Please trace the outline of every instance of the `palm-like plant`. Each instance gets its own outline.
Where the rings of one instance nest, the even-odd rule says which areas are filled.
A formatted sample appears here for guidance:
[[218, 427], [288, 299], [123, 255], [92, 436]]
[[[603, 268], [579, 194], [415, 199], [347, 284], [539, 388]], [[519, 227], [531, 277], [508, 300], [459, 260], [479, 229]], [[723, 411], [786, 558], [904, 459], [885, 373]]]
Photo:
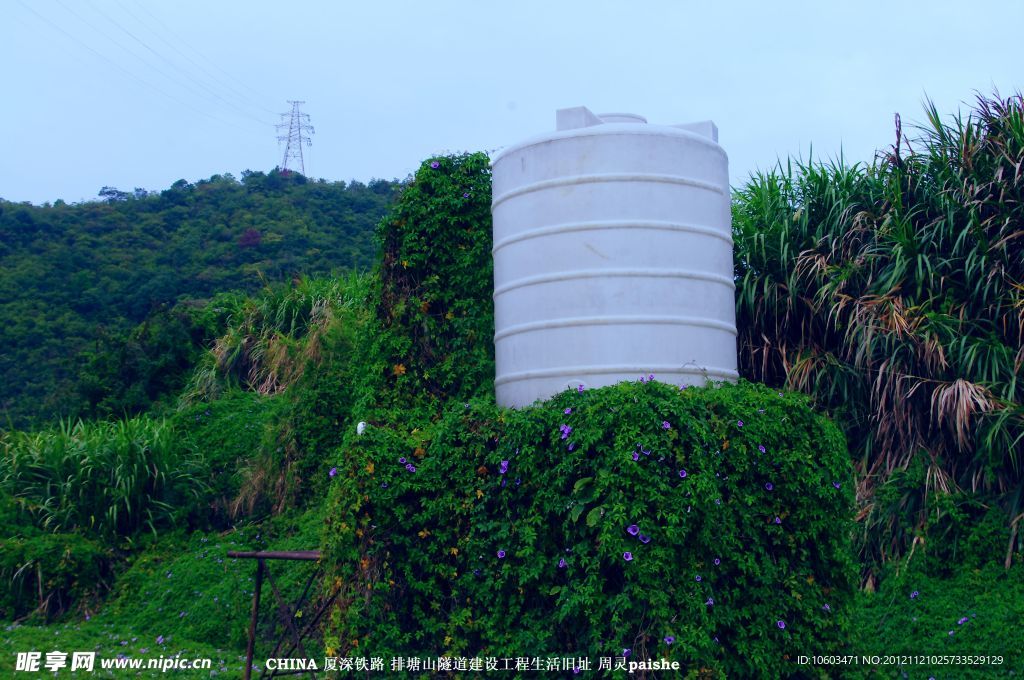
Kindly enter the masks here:
[[170, 524], [187, 513], [189, 504], [205, 492], [202, 464], [192, 451], [180, 445], [175, 434], [165, 421], [140, 417], [114, 422], [63, 422], [59, 427], [32, 433], [13, 431], [0, 435], [0, 492], [12, 497], [16, 507], [42, 529], [57, 532], [83, 531], [96, 533], [106, 538], [130, 538], [141, 529], [156, 532], [161, 525]]
[[[1006, 560], [1011, 559], [1024, 504], [1024, 398], [1019, 378], [1024, 360], [1024, 121], [1021, 96], [1005, 99], [980, 97], [971, 114], [944, 122], [931, 104], [927, 106], [928, 123], [912, 139], [904, 136], [897, 120], [897, 143], [870, 166], [798, 164], [754, 176], [734, 199], [740, 366], [744, 377], [809, 392], [844, 425], [858, 464], [864, 557], [879, 562], [904, 554], [926, 523], [930, 496], [963, 491], [1006, 508], [1012, 532]], [[877, 490], [920, 463], [924, 481], [893, 504], [879, 504]]]

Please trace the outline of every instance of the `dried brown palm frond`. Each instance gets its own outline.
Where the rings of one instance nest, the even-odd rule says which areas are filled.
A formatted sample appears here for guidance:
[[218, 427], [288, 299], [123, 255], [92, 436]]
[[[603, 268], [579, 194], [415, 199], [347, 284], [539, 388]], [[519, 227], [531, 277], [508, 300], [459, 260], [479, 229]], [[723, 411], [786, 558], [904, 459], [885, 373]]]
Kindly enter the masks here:
[[1024, 280], [1024, 104], [1019, 94], [1008, 98], [980, 97], [972, 112], [943, 120], [931, 103], [926, 106], [926, 124], [911, 135], [897, 129], [897, 144], [871, 167], [789, 162], [770, 173], [758, 174], [736, 194], [734, 218], [740, 370], [746, 378], [807, 391], [844, 425], [859, 474], [858, 494], [865, 531], [862, 549], [868, 560], [889, 559], [911, 549], [913, 532], [927, 526], [926, 510], [944, 495], [971, 492], [981, 503], [1003, 506], [1009, 519], [1019, 515], [1024, 499]]
[[931, 402], [933, 421], [938, 427], [950, 426], [956, 435], [956, 443], [960, 450], [967, 451], [973, 448], [970, 424], [971, 418], [992, 411], [996, 405], [990, 391], [983, 386], [959, 378], [951, 382], [937, 387], [932, 391]]
[[368, 283], [365, 278], [352, 275], [349, 279], [296, 280], [291, 287], [267, 287], [262, 294], [247, 301], [206, 357], [202, 359], [183, 397], [183, 403], [216, 397], [227, 385], [237, 385], [265, 394], [275, 394], [284, 391], [303, 376], [308, 366], [316, 364], [321, 355], [324, 336], [339, 321], [336, 309], [350, 309], [365, 299]]

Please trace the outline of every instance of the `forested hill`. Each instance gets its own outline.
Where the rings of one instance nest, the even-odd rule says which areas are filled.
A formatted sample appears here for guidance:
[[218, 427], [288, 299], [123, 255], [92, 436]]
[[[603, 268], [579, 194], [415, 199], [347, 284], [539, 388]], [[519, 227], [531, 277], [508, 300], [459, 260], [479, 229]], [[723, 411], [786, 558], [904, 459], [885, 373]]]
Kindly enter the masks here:
[[[82, 372], [90, 362], [94, 373], [99, 352], [138, 352], [145, 343], [143, 321], [160, 317], [165, 326], [173, 311], [200, 306], [189, 301], [204, 300], [222, 291], [252, 291], [270, 283], [343, 270], [368, 268], [373, 257], [372, 229], [397, 194], [398, 183], [375, 179], [368, 184], [308, 180], [300, 174], [244, 171], [240, 182], [230, 175], [219, 175], [191, 184], [181, 180], [161, 192], [125, 192], [105, 186], [98, 201], [37, 207], [0, 200], [0, 381], [0, 428], [10, 422], [17, 426], [42, 423], [58, 416], [103, 415], [95, 408], [110, 386], [82, 386]], [[131, 370], [131, 360], [107, 357], [107, 372]], [[125, 408], [147, 405], [145, 395], [119, 404]], [[203, 341], [186, 322], [194, 343]], [[161, 385], [138, 387], [151, 393]], [[188, 361], [180, 355], [171, 361]]]

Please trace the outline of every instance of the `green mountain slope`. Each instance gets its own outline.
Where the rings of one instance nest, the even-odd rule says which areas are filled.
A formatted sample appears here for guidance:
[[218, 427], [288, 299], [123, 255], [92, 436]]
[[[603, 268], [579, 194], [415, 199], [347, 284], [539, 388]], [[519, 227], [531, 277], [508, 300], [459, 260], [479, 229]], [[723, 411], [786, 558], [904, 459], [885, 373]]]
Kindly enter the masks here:
[[131, 351], [129, 333], [133, 327], [183, 301], [205, 299], [225, 290], [253, 291], [270, 282], [369, 267], [373, 256], [372, 229], [394, 198], [399, 184], [382, 180], [360, 183], [312, 181], [300, 175], [244, 171], [241, 182], [227, 174], [190, 184], [181, 179], [162, 193], [122, 192], [106, 186], [100, 193], [101, 201], [40, 207], [0, 201], [0, 363], [4, 389], [0, 397], [0, 417], [20, 427], [43, 423], [61, 415], [96, 414], [78, 379], [87, 347], [93, 353]]

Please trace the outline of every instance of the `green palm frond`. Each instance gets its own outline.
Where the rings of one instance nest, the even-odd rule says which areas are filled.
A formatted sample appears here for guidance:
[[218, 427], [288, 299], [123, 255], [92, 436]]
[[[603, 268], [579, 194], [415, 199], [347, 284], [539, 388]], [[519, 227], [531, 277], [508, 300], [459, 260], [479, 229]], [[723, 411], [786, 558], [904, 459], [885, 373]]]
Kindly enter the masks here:
[[[923, 527], [936, 495], [967, 490], [1006, 508], [1010, 522], [1021, 498], [1024, 431], [1020, 374], [1024, 363], [1024, 111], [1020, 94], [1006, 99], [980, 97], [971, 113], [944, 119], [931, 101], [925, 104], [926, 123], [895, 146], [869, 166], [790, 161], [771, 172], [755, 174], [734, 196], [734, 230], [740, 363], [743, 377], [807, 392], [843, 421], [861, 474], [862, 517], [866, 530], [862, 551], [872, 559], [897, 557], [910, 548], [914, 527]], [[898, 487], [901, 495], [878, 502], [879, 492]], [[916, 491], [908, 490], [911, 479], [920, 481]], [[920, 473], [905, 474], [920, 461]]]

